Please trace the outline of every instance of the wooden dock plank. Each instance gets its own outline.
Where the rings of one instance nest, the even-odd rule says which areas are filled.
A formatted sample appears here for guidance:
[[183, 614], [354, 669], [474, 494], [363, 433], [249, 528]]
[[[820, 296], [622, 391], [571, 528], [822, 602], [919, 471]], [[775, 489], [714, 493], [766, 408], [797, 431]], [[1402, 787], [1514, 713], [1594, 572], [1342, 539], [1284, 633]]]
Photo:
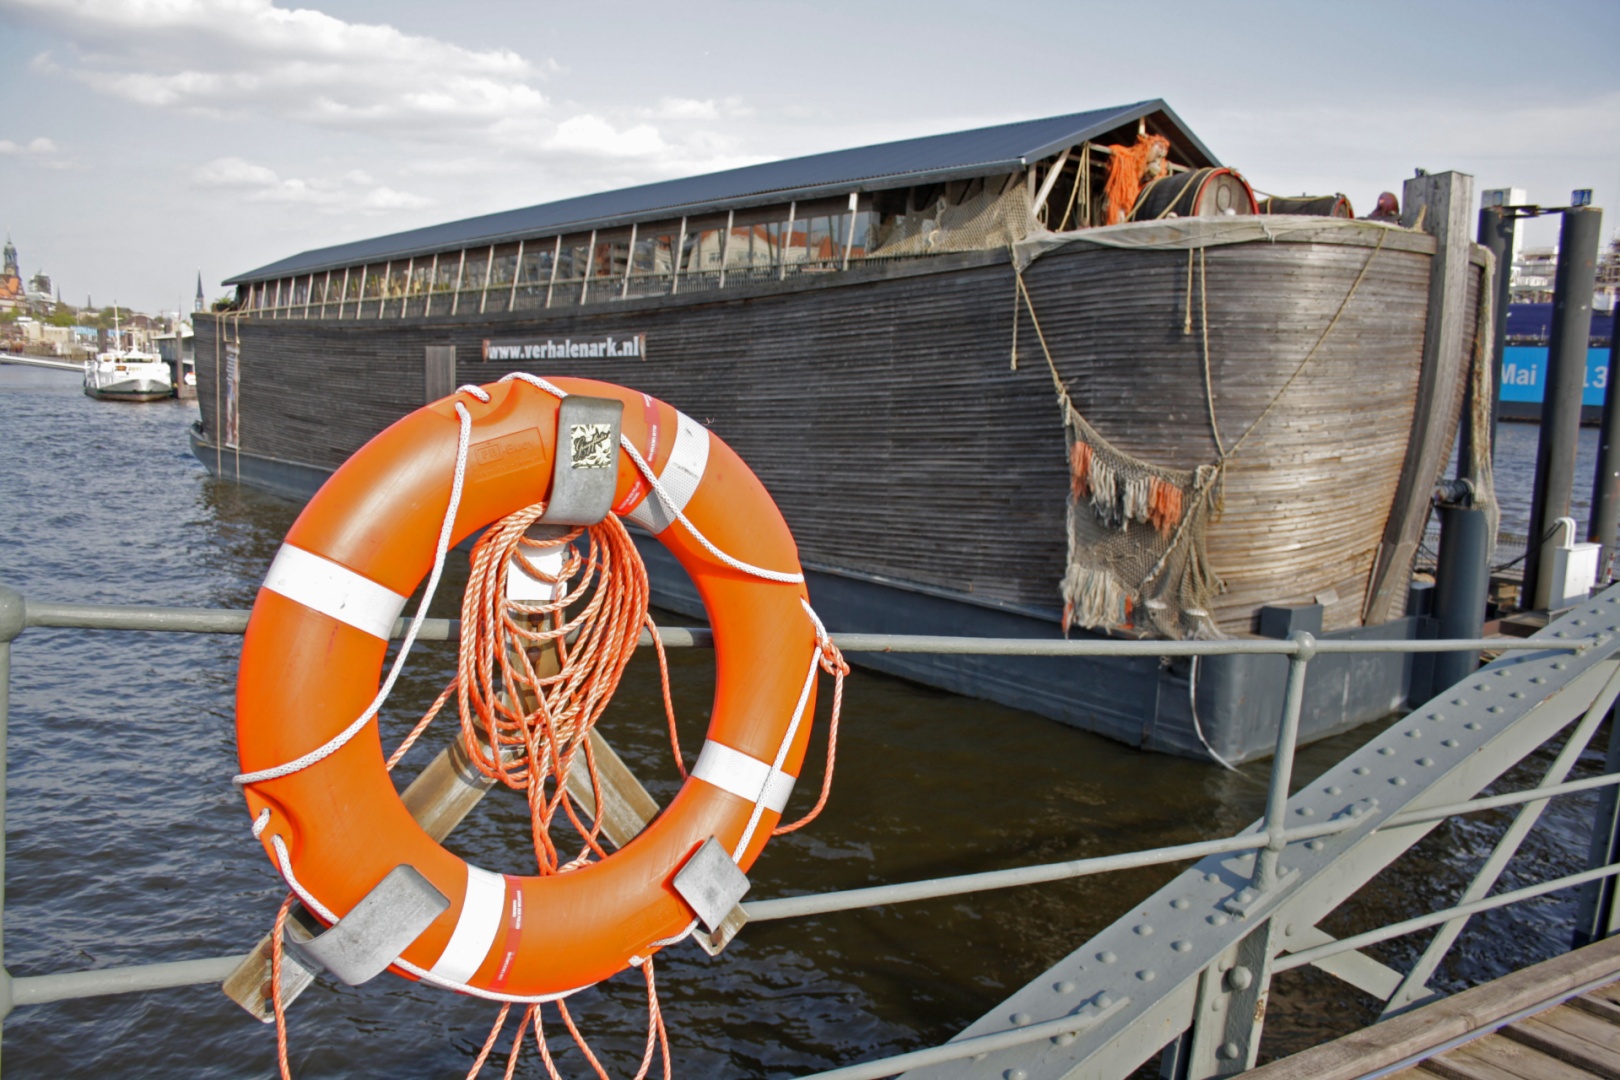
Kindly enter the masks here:
[[1602, 1020], [1567, 1006], [1562, 1006], [1503, 1028], [1502, 1035], [1575, 1065], [1594, 1075], [1620, 1080], [1620, 1029]]
[[1423, 1064], [1422, 1068], [1431, 1076], [1438, 1076], [1450, 1080], [1590, 1080], [1591, 1074], [1581, 1068], [1498, 1034], [1484, 1036]]
[[1620, 1025], [1620, 1003], [1601, 997], [1595, 992], [1570, 1000], [1569, 1005], [1613, 1024]]
[[[1245, 1075], [1252, 1080], [1351, 1080], [1410, 1058], [1477, 1031], [1490, 1028], [1524, 1010], [1557, 1003], [1558, 999], [1598, 980], [1620, 978], [1620, 937], [1614, 937], [1443, 999], [1314, 1048], [1267, 1064]], [[1602, 1000], [1620, 1005], [1613, 993], [1604, 993]]]

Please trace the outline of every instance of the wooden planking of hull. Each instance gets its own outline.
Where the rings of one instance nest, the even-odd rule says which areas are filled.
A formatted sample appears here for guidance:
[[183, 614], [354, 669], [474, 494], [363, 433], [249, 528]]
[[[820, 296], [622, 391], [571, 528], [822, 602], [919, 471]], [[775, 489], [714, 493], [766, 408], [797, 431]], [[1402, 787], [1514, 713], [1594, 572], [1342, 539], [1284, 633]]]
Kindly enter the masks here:
[[[1061, 416], [1028, 312], [1017, 315], [1018, 367], [1011, 368], [1016, 282], [1008, 253], [989, 251], [880, 262], [839, 273], [730, 285], [723, 291], [479, 316], [371, 319], [200, 318], [196, 337], [203, 446], [211, 443], [223, 397], [222, 340], [240, 349], [240, 454], [324, 473], [429, 395], [429, 348], [454, 348], [454, 382], [488, 382], [512, 370], [587, 376], [633, 386], [675, 404], [729, 442], [765, 481], [794, 531], [805, 564], [817, 572], [958, 601], [965, 621], [933, 632], [975, 633], [972, 610], [993, 608], [1030, 620], [1029, 635], [1056, 634], [1069, 478]], [[1215, 611], [1223, 632], [1252, 633], [1260, 606], [1322, 602], [1327, 631], [1358, 627], [1374, 553], [1385, 527], [1413, 425], [1434, 239], [1370, 223], [1316, 220], [1319, 227], [1189, 251], [1155, 246], [1117, 247], [1090, 237], [1165, 228], [1155, 222], [1117, 226], [1050, 247], [1023, 274], [1059, 372], [1088, 421], [1121, 449], [1156, 464], [1186, 469], [1220, 457], [1210, 426], [1210, 400], [1229, 457], [1222, 512], [1208, 530], [1209, 561], [1228, 586]], [[1186, 708], [1168, 700], [1143, 722], [1092, 704], [1067, 709], [1022, 699], [1013, 702], [1134, 742], [1193, 753]], [[483, 360], [485, 343], [599, 340], [643, 339], [644, 356], [516, 362]], [[1311, 726], [1322, 734], [1399, 704], [1380, 688], [1355, 717], [1330, 710]], [[1233, 758], [1264, 752], [1268, 740], [1243, 736], [1225, 746]], [[1207, 311], [1210, 394], [1205, 393], [1203, 328]], [[1065, 675], [1050, 700], [1079, 693]], [[918, 668], [896, 671], [949, 685]]]

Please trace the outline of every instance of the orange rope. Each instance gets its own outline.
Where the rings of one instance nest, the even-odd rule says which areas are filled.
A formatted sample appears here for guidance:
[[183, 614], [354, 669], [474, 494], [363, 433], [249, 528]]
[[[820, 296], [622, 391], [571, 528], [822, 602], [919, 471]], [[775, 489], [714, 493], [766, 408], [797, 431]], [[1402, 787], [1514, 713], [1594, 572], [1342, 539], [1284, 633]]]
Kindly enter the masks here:
[[[634, 653], [641, 627], [648, 622], [649, 591], [644, 567], [623, 525], [612, 515], [589, 529], [572, 529], [550, 539], [534, 540], [524, 535], [545, 510], [540, 503], [513, 514], [489, 529], [475, 547], [463, 605], [460, 655], [455, 686], [465, 751], [481, 773], [528, 795], [535, 853], [540, 874], [553, 874], [605, 856], [598, 839], [601, 825], [600, 787], [588, 738]], [[522, 603], [506, 599], [506, 585], [514, 560], [535, 578], [555, 584], [559, 596], [550, 602]], [[567, 777], [582, 752], [598, 802], [591, 823], [579, 819], [567, 794]], [[565, 864], [548, 835], [559, 809], [584, 838], [585, 847]], [[555, 577], [539, 569], [529, 558], [562, 547], [562, 565]], [[535, 667], [539, 650], [554, 650], [559, 670], [543, 675]], [[585, 552], [574, 543], [584, 536]]]
[[656, 626], [649, 614], [645, 624], [652, 638], [660, 671], [662, 690], [673, 759], [680, 776], [685, 780], [688, 774], [680, 747], [670, 686], [666, 654]]
[[[611, 698], [634, 651], [643, 625], [651, 632], [658, 661], [672, 751], [683, 778], [687, 774], [679, 748], [666, 654], [648, 609], [650, 595], [644, 564], [618, 517], [610, 515], [595, 527], [560, 530], [552, 538], [534, 539], [526, 534], [546, 509], [542, 503], [513, 514], [487, 530], [474, 549], [462, 611], [462, 631], [457, 674], [396, 754], [413, 742], [453, 693], [457, 700], [463, 746], [479, 771], [528, 796], [536, 861], [541, 874], [563, 873], [606, 856], [599, 839], [604, 813], [603, 792], [589, 735]], [[667, 1037], [649, 960], [642, 964], [648, 987], [648, 1038], [637, 1080], [644, 1080], [661, 1045], [666, 1079], [671, 1074]], [[507, 1063], [507, 1077], [512, 1075], [530, 1025], [548, 1076], [561, 1080], [544, 1035], [542, 1007], [534, 1004], [525, 1013]], [[507, 580], [515, 562], [534, 578], [553, 585], [556, 598], [547, 602], [518, 602], [507, 599]], [[594, 794], [589, 823], [581, 819], [566, 788], [569, 774], [582, 756]], [[584, 848], [564, 863], [549, 835], [559, 809], [584, 841]], [[609, 1078], [575, 1023], [564, 1001], [557, 1001], [557, 1013], [599, 1080]], [[533, 559], [561, 550], [561, 568], [553, 575], [541, 570]], [[545, 652], [554, 653], [556, 671], [543, 673]]]
[[502, 1006], [487, 1038], [466, 1076], [466, 1080], [473, 1080], [486, 1062], [505, 1023], [510, 1010], [510, 1002]]
[[851, 668], [831, 639], [824, 639], [819, 654], [819, 662], [822, 670], [834, 676], [835, 681], [833, 702], [829, 722], [827, 751], [823, 782], [818, 801], [805, 815], [791, 825], [780, 825], [772, 830], [772, 836], [779, 836], [796, 831], [816, 819], [828, 801], [832, 784], [836, 758], [837, 739], [844, 687], [844, 680]]
[[271, 1003], [275, 1021], [277, 1038], [278, 1066], [282, 1080], [291, 1080], [285, 1010], [281, 995], [281, 977], [283, 965], [283, 938], [285, 923], [296, 898], [290, 891], [278, 909], [273, 928], [271, 963]]

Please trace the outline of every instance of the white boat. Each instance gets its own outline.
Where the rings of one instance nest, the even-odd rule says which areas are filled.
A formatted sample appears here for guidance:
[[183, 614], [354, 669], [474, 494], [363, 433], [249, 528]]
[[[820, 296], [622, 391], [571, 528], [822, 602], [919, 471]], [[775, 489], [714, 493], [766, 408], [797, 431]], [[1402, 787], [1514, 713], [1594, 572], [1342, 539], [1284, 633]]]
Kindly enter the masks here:
[[88, 396], [106, 399], [143, 402], [174, 396], [174, 385], [169, 364], [158, 353], [116, 348], [99, 354], [84, 363], [84, 391]]
[[98, 354], [84, 364], [84, 392], [89, 396], [103, 399], [142, 402], [172, 397], [175, 393], [175, 373], [166, 359], [157, 352], [124, 347], [124, 337], [118, 318], [118, 307], [114, 304], [114, 348]]

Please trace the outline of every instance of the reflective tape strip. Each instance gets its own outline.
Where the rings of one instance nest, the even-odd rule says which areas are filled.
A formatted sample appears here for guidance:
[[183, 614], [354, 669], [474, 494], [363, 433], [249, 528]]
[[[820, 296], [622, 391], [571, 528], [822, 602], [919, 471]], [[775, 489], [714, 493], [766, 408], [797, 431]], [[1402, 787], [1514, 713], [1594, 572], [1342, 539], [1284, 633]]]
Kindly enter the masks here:
[[[678, 413], [678, 427], [670, 458], [658, 477], [675, 509], [683, 511], [701, 482], [707, 465], [710, 435], [707, 429], [684, 413]], [[674, 520], [673, 512], [667, 508], [657, 492], [649, 492], [637, 507], [625, 516], [655, 534], [663, 532]]]
[[793, 789], [796, 778], [785, 773], [773, 773], [771, 764], [753, 757], [726, 745], [710, 740], [705, 743], [690, 775], [749, 801], [761, 803], [769, 810], [779, 813], [783, 810]]
[[503, 876], [467, 864], [468, 876], [464, 900], [456, 927], [442, 954], [430, 970], [433, 975], [457, 983], [466, 984], [483, 963], [503, 923], [506, 909], [506, 882]]
[[408, 599], [332, 560], [284, 543], [274, 558], [264, 583], [264, 588], [385, 641], [389, 638], [396, 621]]

